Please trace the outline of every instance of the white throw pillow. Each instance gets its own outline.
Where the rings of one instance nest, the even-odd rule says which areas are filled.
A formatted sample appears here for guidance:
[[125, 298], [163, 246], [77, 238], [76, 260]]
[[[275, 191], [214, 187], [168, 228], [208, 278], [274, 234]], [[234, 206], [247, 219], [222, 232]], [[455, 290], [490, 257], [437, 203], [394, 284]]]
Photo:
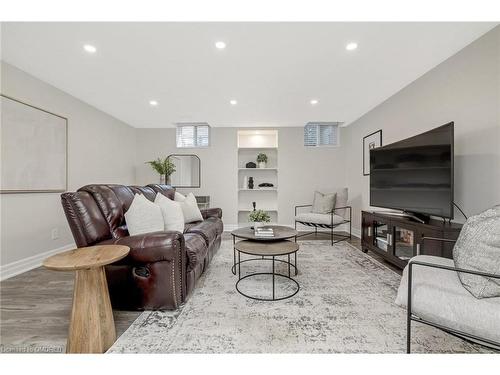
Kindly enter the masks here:
[[311, 212], [316, 213], [322, 214], [326, 214], [331, 213], [335, 206], [336, 197], [336, 193], [324, 194], [315, 190], [314, 197]]
[[186, 199], [187, 198], [183, 195], [177, 192], [175, 192], [174, 197], [174, 201], [180, 202], [184, 202]]
[[[455, 263], [455, 267], [498, 275], [500, 274], [500, 204], [477, 215], [471, 216], [468, 218], [461, 231], [453, 250], [453, 258]], [[500, 297], [500, 279], [496, 279], [465, 273], [458, 273], [458, 276], [464, 287], [474, 296], [478, 298]]]
[[164, 229], [167, 231], [177, 231], [183, 233], [184, 229], [184, 217], [182, 208], [181, 203], [172, 200], [160, 193], [157, 193], [154, 203], [160, 207], [163, 216], [164, 224]]
[[160, 207], [147, 199], [144, 195], [139, 194], [135, 194], [133, 201], [129, 208], [125, 214], [125, 219], [128, 230], [131, 236], [164, 230], [164, 221]]
[[189, 193], [186, 197], [181, 194], [176, 192], [174, 198], [174, 200], [180, 203], [184, 216], [184, 222], [189, 223], [203, 220], [203, 217], [199, 209], [197, 204], [196, 199], [193, 193]]

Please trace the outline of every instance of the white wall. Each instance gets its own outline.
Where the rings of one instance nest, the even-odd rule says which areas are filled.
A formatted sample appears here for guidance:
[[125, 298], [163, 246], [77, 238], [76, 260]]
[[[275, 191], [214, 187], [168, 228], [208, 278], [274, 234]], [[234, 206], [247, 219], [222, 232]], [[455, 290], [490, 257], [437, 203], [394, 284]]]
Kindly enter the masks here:
[[[355, 215], [354, 228], [360, 228], [360, 210], [369, 208], [369, 177], [362, 177], [362, 137], [379, 129], [383, 129], [383, 144], [388, 144], [431, 129], [451, 121], [455, 121], [455, 200], [468, 215], [475, 214], [496, 204], [500, 204], [500, 57], [500, 26], [496, 28], [438, 66], [427, 73], [349, 126], [347, 133], [350, 145], [347, 149], [347, 179]], [[462, 221], [460, 213], [455, 212], [456, 221]]]
[[[85, 184], [94, 183], [114, 183], [131, 184], [135, 182], [135, 129], [120, 121], [8, 64], [1, 62], [1, 93], [68, 118], [68, 187], [71, 192]], [[60, 202], [60, 193], [27, 193], [25, 194], [0, 194], [1, 206], [1, 259], [2, 271], [9, 272], [14, 262], [38, 255], [74, 243]], [[59, 236], [57, 240], [51, 240], [51, 230], [58, 228]]]
[[[137, 129], [137, 154], [136, 175], [138, 185], [158, 182], [159, 176], [144, 162], [159, 157], [165, 157], [173, 153], [185, 154], [190, 153], [197, 154], [201, 160], [201, 189], [179, 189], [180, 193], [191, 191], [197, 195], [210, 195], [212, 207], [222, 207], [225, 226], [230, 228], [238, 224], [237, 210], [238, 206], [238, 169], [237, 128], [223, 128], [213, 127], [211, 131], [210, 148], [178, 149], [175, 145], [175, 129]], [[289, 128], [277, 128], [279, 133], [278, 162], [278, 199], [279, 223], [293, 226], [293, 205], [312, 203], [313, 190], [346, 185], [344, 146], [336, 147], [306, 148], [303, 144], [303, 128], [291, 127]]]
[[[349, 186], [350, 204], [354, 207], [354, 227], [359, 228], [360, 210], [368, 208], [368, 177], [362, 177], [362, 137], [375, 130], [383, 129], [383, 143], [387, 144], [422, 132], [450, 121], [455, 121], [456, 163], [455, 177], [456, 201], [471, 215], [500, 202], [500, 50], [500, 26], [493, 30], [417, 80], [346, 128], [341, 130], [341, 146], [334, 148], [304, 148], [302, 128], [279, 128], [278, 175], [278, 197], [279, 223], [291, 225], [293, 221], [293, 205], [301, 203], [310, 203], [314, 189], [325, 190], [329, 187]], [[158, 176], [143, 162], [173, 153], [195, 153], [200, 157], [202, 165], [201, 189], [193, 189], [195, 194], [211, 196], [211, 206], [223, 208], [225, 224], [230, 227], [237, 224], [238, 183], [237, 128], [212, 128], [210, 148], [203, 149], [176, 149], [174, 129], [136, 129], [41, 81], [3, 62], [1, 68], [1, 92], [69, 118], [69, 191], [90, 183], [146, 184], [158, 181]], [[2, 270], [18, 261], [69, 245], [73, 240], [61, 207], [59, 194], [0, 194], [1, 212], [1, 259]], [[51, 240], [51, 231], [56, 227], [59, 231], [59, 239]]]

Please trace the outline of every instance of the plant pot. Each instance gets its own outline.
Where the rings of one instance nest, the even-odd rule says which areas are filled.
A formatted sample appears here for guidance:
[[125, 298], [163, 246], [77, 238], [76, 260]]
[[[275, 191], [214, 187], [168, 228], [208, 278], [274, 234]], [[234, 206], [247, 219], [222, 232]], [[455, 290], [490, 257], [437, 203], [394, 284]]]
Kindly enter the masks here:
[[164, 185], [166, 182], [166, 180], [165, 175], [160, 175], [160, 184]]
[[258, 168], [266, 168], [267, 163], [265, 162], [259, 162], [258, 164]]

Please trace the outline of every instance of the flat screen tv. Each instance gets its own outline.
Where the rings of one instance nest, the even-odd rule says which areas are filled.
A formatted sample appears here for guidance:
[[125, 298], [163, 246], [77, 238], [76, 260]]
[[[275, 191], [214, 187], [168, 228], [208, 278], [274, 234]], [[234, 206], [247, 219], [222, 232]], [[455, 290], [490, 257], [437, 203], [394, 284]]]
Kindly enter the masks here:
[[436, 216], [453, 219], [454, 175], [453, 167], [454, 155], [454, 122], [444, 125], [426, 132], [370, 151], [370, 205], [380, 207], [401, 210], [408, 213], [425, 215], [425, 217]]

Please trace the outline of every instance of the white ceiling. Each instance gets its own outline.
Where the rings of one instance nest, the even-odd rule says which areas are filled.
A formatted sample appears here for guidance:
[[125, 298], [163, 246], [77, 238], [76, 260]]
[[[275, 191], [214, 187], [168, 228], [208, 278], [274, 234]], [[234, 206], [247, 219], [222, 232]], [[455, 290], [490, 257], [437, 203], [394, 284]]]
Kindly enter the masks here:
[[[495, 26], [495, 23], [2, 23], [2, 59], [135, 127], [171, 127], [177, 122], [207, 122], [213, 126], [301, 126], [310, 121], [340, 121], [350, 123], [447, 58]], [[82, 50], [85, 43], [96, 45], [97, 53], [90, 55]], [[345, 45], [353, 40], [360, 45], [356, 51], [346, 51]], [[220, 39], [228, 44], [225, 50], [217, 50], [213, 44]], [[160, 102], [156, 108], [149, 105], [151, 98]], [[309, 104], [312, 98], [320, 100], [316, 107]], [[238, 105], [230, 106], [229, 99], [237, 99]]]

